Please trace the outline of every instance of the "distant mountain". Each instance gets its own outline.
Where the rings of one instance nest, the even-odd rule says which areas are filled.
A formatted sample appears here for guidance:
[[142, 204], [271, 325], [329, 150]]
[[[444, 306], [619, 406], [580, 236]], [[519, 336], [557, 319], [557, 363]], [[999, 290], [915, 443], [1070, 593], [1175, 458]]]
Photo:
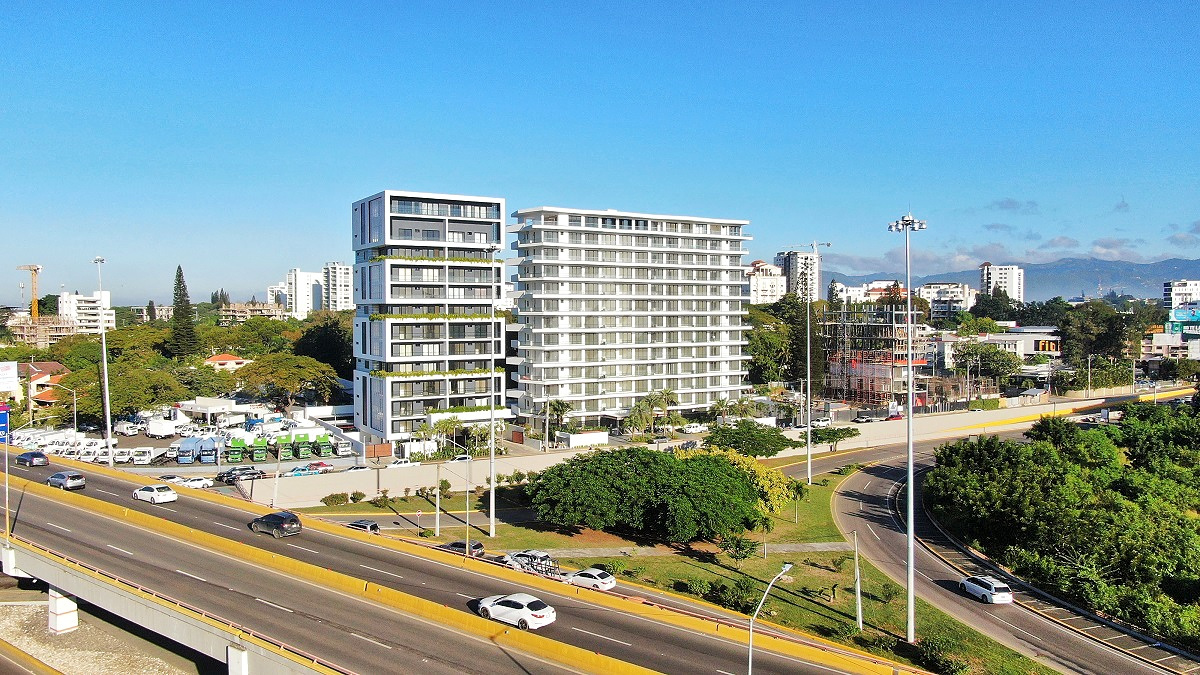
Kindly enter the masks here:
[[[1162, 282], [1178, 279], [1200, 279], [1200, 260], [1171, 259], [1150, 263], [1138, 263], [1102, 260], [1093, 258], [1065, 258], [1051, 263], [1031, 264], [1016, 262], [997, 262], [993, 264], [1016, 265], [1025, 268], [1025, 300], [1047, 300], [1057, 296], [1068, 298], [1081, 296], [1097, 297], [1110, 291], [1150, 299], [1162, 299]], [[848, 275], [832, 270], [824, 270], [821, 283], [827, 286], [832, 279], [853, 286], [879, 279], [897, 279], [903, 282], [904, 272], [883, 272], [865, 275]], [[913, 286], [931, 282], [947, 282], [966, 283], [978, 289], [979, 279], [978, 269], [913, 277]]]

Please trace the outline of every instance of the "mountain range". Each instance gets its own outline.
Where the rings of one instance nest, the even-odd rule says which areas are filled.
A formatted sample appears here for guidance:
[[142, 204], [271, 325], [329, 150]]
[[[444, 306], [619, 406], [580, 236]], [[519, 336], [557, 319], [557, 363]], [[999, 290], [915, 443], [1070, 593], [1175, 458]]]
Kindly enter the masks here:
[[[1025, 301], [1046, 300], [1059, 296], [1069, 299], [1082, 296], [1090, 298], [1102, 296], [1113, 290], [1119, 295], [1126, 294], [1141, 298], [1158, 300], [1162, 298], [1162, 283], [1172, 280], [1200, 278], [1200, 260], [1193, 260], [1173, 258], [1150, 263], [1138, 263], [1087, 258], [1064, 258], [1050, 263], [1029, 264], [1017, 262], [993, 263], [1005, 265], [1017, 265], [1025, 269]], [[832, 270], [823, 270], [821, 282], [826, 287], [832, 279], [852, 287], [880, 279], [897, 279], [903, 284], [904, 272], [883, 272], [865, 275], [850, 275]], [[979, 269], [912, 277], [913, 287], [932, 282], [950, 282], [965, 283], [975, 288], [979, 286]]]

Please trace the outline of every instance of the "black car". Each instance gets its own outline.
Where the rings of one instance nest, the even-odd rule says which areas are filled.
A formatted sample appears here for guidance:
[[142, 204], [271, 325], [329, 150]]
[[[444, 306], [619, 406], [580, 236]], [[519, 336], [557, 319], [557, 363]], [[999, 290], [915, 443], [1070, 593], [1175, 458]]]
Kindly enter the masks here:
[[302, 530], [301, 522], [295, 514], [285, 511], [265, 515], [255, 519], [248, 525], [253, 532], [266, 532], [277, 538], [299, 534]]
[[[466, 555], [467, 551], [467, 541], [459, 540], [440, 545], [439, 548], [461, 555]], [[478, 540], [470, 542], [471, 557], [482, 557], [485, 552], [484, 545]]]
[[237, 466], [218, 473], [215, 478], [218, 481], [230, 484], [240, 480], [246, 480], [259, 479], [265, 476], [264, 472], [251, 466]]
[[48, 458], [44, 453], [37, 451], [31, 451], [17, 455], [14, 460], [14, 464], [18, 465], [33, 466], [48, 466]]

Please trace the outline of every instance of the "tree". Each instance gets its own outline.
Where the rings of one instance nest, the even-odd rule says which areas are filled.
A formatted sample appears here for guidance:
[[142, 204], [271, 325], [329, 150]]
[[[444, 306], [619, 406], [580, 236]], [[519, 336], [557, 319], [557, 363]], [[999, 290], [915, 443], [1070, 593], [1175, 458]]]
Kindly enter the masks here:
[[968, 310], [973, 316], [990, 318], [996, 321], [1010, 321], [1015, 319], [1017, 315], [1017, 309], [1014, 302], [1003, 289], [997, 286], [990, 293], [982, 293], [977, 297], [976, 304]]
[[652, 414], [651, 425], [652, 430], [656, 430], [656, 422], [658, 415], [658, 410], [662, 410], [663, 415], [667, 414], [670, 405], [678, 405], [678, 396], [673, 390], [667, 389], [656, 391], [651, 391], [642, 398], [642, 402], [646, 404]]
[[852, 427], [828, 427], [824, 428], [814, 428], [812, 431], [813, 441], [820, 443], [829, 443], [831, 452], [836, 452], [838, 443], [842, 441], [857, 437], [861, 434], [859, 429]]
[[547, 404], [547, 410], [549, 415], [554, 421], [555, 429], [560, 429], [564, 426], [567, 416], [574, 411], [573, 405], [568, 401], [560, 399], [552, 399]]
[[170, 323], [170, 334], [166, 346], [169, 354], [177, 359], [182, 359], [198, 353], [200, 349], [200, 343], [196, 331], [193, 316], [193, 308], [189, 298], [188, 292], [181, 266], [177, 266], [174, 288], [174, 304], [172, 317]]
[[1059, 326], [1064, 315], [1071, 310], [1072, 306], [1061, 297], [1057, 296], [1051, 300], [1043, 302], [1033, 301], [1025, 303], [1017, 312], [1017, 320], [1023, 326]]
[[267, 354], [238, 370], [236, 375], [243, 389], [260, 392], [279, 403], [283, 410], [288, 410], [299, 396], [310, 395], [320, 402], [328, 402], [340, 389], [336, 374], [330, 366], [309, 357], [286, 354]]
[[778, 428], [765, 426], [751, 420], [739, 420], [735, 426], [720, 425], [714, 428], [704, 441], [705, 447], [727, 448], [749, 457], [771, 457], [788, 448], [799, 447], [800, 443], [785, 436]]
[[735, 568], [740, 569], [741, 562], [754, 556], [760, 547], [760, 543], [740, 534], [722, 538], [718, 543], [719, 548], [734, 561]]
[[779, 469], [766, 466], [755, 458], [743, 455], [732, 449], [711, 447], [688, 449], [677, 447], [674, 451], [675, 456], [681, 459], [686, 459], [700, 454], [719, 455], [741, 470], [750, 481], [758, 495], [758, 509], [764, 513], [776, 512], [788, 503], [793, 494], [789, 485], [790, 479]]
[[710, 405], [709, 412], [723, 424], [729, 411], [730, 403], [729, 399], [720, 398], [713, 401]]
[[217, 307], [222, 307], [230, 304], [230, 298], [228, 292], [222, 288], [212, 293], [210, 297], [210, 303]]
[[157, 320], [157, 310], [154, 302], [152, 299], [148, 301], [146, 308], [148, 309], [146, 314], [148, 322], [153, 322]]
[[1061, 348], [1064, 361], [1078, 365], [1085, 362], [1089, 354], [1119, 358], [1125, 355], [1126, 348], [1132, 336], [1123, 318], [1110, 305], [1098, 300], [1093, 300], [1075, 307], [1065, 313], [1059, 325], [1059, 334], [1061, 338]]
[[353, 377], [354, 364], [353, 351], [353, 310], [347, 310], [343, 312], [315, 312], [309, 316], [299, 336], [292, 345], [292, 352], [298, 355], [308, 356], [331, 366], [340, 378], [349, 379]]
[[789, 338], [788, 327], [782, 324], [771, 324], [762, 326], [755, 326], [748, 332], [746, 350], [750, 357], [748, 370], [750, 383], [763, 383], [784, 380], [789, 356], [788, 349]]
[[54, 316], [58, 314], [58, 306], [59, 296], [55, 294], [47, 294], [38, 300], [38, 310], [40, 315], [47, 316]]
[[644, 401], [639, 401], [632, 406], [630, 412], [623, 421], [625, 428], [636, 433], [640, 433], [644, 431], [653, 424], [653, 415]]
[[838, 290], [837, 283], [835, 280], [831, 280], [827, 288], [827, 300], [829, 309], [835, 311], [840, 311], [844, 306], [843, 298], [841, 296]]
[[993, 319], [986, 317], [977, 317], [968, 312], [960, 312], [958, 326], [956, 330], [956, 334], [961, 337], [984, 334], [997, 333], [1003, 332], [1003, 329]]
[[977, 371], [981, 376], [1003, 380], [1018, 372], [1022, 364], [1021, 358], [1012, 353], [1008, 352], [993, 344], [973, 341], [963, 341], [956, 344], [954, 356], [956, 372], [964, 373], [969, 365], [977, 365]]

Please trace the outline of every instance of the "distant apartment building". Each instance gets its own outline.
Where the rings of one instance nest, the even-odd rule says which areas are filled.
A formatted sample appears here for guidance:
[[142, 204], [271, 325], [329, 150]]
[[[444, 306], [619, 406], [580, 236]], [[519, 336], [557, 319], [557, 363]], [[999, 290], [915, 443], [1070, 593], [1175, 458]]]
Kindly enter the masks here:
[[900, 294], [900, 298], [906, 297], [906, 293], [902, 283], [897, 280], [875, 280], [858, 286], [849, 286], [840, 282], [833, 282], [832, 286], [834, 290], [845, 304], [859, 304], [876, 301], [885, 297], [895, 288]]
[[1200, 301], [1200, 280], [1192, 280], [1183, 279], [1164, 282], [1163, 287], [1163, 297], [1162, 304], [1165, 309], [1174, 309], [1186, 304]]
[[992, 295], [997, 288], [1003, 290], [1008, 297], [1018, 302], [1024, 302], [1024, 271], [1021, 267], [1012, 265], [1002, 266], [984, 262], [980, 267], [980, 293]]
[[131, 308], [135, 321], [139, 323], [145, 323], [153, 320], [164, 321], [169, 321], [173, 316], [174, 309], [173, 305], [156, 305], [153, 307], [154, 313], [153, 317], [150, 316], [150, 305], [145, 306], [135, 306]]
[[111, 307], [111, 299], [108, 291], [98, 291], [90, 295], [66, 292], [60, 293], [58, 301], [58, 317], [75, 322], [78, 333], [89, 334], [98, 334], [102, 332], [115, 329], [116, 325], [115, 311]]
[[290, 316], [302, 320], [308, 317], [311, 312], [322, 308], [323, 296], [323, 273], [303, 272], [296, 267], [288, 271], [284, 284], [286, 288], [286, 300], [285, 305]]
[[776, 253], [774, 264], [780, 268], [786, 280], [786, 288], [785, 293], [796, 293], [802, 301], [807, 297], [810, 303], [821, 299], [820, 272], [820, 256], [814, 252], [784, 251]]
[[968, 311], [975, 303], [979, 292], [964, 283], [935, 282], [925, 284], [915, 289], [915, 296], [926, 300], [930, 306], [930, 321], [956, 318], [959, 312]]
[[547, 206], [516, 211], [517, 224], [508, 227], [517, 237], [518, 266], [516, 319], [519, 323], [517, 365], [517, 409], [523, 418], [539, 418], [550, 400], [564, 400], [573, 406], [572, 418], [622, 420], [637, 401], [652, 391], [673, 390], [679, 402], [670, 408], [685, 411], [706, 410], [716, 399], [735, 399], [743, 392], [746, 369], [744, 313], [747, 299], [742, 290], [747, 221]]
[[227, 326], [244, 323], [249, 319], [255, 317], [277, 320], [282, 320], [288, 318], [288, 312], [285, 305], [254, 302], [243, 303], [230, 303], [219, 308], [218, 319], [220, 325]]
[[501, 198], [399, 191], [385, 191], [355, 202], [352, 207], [352, 240], [355, 253], [353, 284], [356, 313], [354, 321], [354, 420], [368, 444], [408, 440], [416, 429], [451, 415], [466, 423], [506, 418], [504, 376], [504, 318], [493, 313], [501, 289], [504, 261], [496, 257], [503, 239], [505, 200]]
[[339, 311], [354, 309], [353, 288], [353, 267], [344, 263], [336, 262], [327, 262], [322, 268], [323, 302], [321, 308], [330, 311]]
[[268, 286], [266, 290], [266, 304], [274, 304], [281, 305], [286, 307], [287, 303], [287, 293], [288, 291], [286, 282]]
[[759, 260], [755, 260], [746, 272], [748, 299], [750, 304], [767, 304], [779, 301], [787, 292], [787, 280], [781, 267]]

